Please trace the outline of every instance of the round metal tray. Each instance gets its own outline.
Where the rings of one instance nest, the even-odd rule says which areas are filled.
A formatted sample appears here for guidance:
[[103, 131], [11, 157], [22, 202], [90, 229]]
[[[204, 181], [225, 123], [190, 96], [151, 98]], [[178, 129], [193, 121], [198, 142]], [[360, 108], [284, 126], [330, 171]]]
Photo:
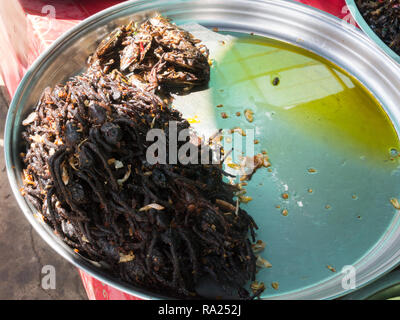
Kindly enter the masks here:
[[355, 2], [355, 0], [346, 0], [346, 2], [347, 6], [355, 20], [362, 30], [367, 34], [369, 38], [373, 41], [387, 54], [396, 61], [400, 63], [400, 56], [395, 52], [384, 42], [381, 39], [371, 28], [365, 20], [362, 15], [357, 6]]
[[[342, 68], [360, 81], [379, 100], [398, 131], [400, 120], [400, 110], [398, 106], [400, 81], [400, 67], [390, 59], [380, 53], [362, 32], [332, 16], [307, 6], [288, 1], [265, 0], [261, 1], [233, 0], [228, 3], [223, 0], [208, 1], [204, 0], [184, 1], [185, 0], [159, 1], [129, 1], [103, 11], [85, 20], [67, 32], [53, 43], [34, 63], [23, 78], [12, 101], [6, 121], [5, 142], [6, 166], [10, 183], [17, 201], [25, 216], [40, 235], [54, 250], [77, 267], [107, 284], [125, 292], [144, 299], [164, 298], [162, 296], [131, 286], [112, 277], [96, 264], [84, 259], [59, 240], [47, 226], [33, 217], [34, 209], [21, 195], [19, 190], [22, 185], [21, 176], [21, 163], [19, 158], [21, 122], [37, 102], [44, 88], [64, 81], [83, 70], [87, 57], [95, 48], [99, 40], [118, 25], [125, 23], [132, 18], [142, 20], [158, 11], [178, 24], [196, 22], [209, 28], [217, 27], [221, 30], [245, 33], [252, 33], [295, 45], [315, 53]], [[400, 217], [397, 211], [377, 242], [367, 250], [356, 251], [358, 258], [353, 265], [356, 271], [358, 289], [393, 269], [400, 262]], [[344, 289], [342, 285], [343, 276], [338, 269], [337, 273], [327, 272], [326, 276], [310, 283], [300, 279], [291, 282], [290, 289], [267, 290], [264, 297], [283, 299], [326, 299], [338, 297], [347, 294], [353, 289]], [[298, 262], [305, 269], [312, 266], [312, 261], [306, 261], [299, 256]], [[286, 256], [296, 260], [296, 246], [290, 251]], [[309, 251], [318, 250], [318, 240]], [[332, 228], [342, 228], [340, 224]], [[299, 230], [306, 233], [311, 230]]]

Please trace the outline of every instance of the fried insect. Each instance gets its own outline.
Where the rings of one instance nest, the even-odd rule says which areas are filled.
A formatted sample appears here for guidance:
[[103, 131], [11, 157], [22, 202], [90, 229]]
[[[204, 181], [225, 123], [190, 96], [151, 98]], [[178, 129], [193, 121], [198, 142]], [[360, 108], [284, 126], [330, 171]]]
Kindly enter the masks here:
[[91, 60], [93, 65], [100, 65], [105, 73], [116, 68], [126, 75], [133, 76], [148, 84], [148, 90], [161, 89], [165, 90], [178, 89], [188, 90], [195, 86], [207, 84], [210, 77], [210, 68], [208, 60], [208, 49], [188, 32], [171, 23], [165, 17], [157, 16], [146, 21], [137, 28], [133, 22], [125, 26], [117, 28], [101, 42]]

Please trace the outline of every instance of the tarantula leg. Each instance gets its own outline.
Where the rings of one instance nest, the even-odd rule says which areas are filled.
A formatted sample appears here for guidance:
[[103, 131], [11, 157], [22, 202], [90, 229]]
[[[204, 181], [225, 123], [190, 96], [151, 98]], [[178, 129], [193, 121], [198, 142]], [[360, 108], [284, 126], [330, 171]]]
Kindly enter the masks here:
[[113, 190], [116, 191], [119, 189], [118, 184], [106, 160], [100, 151], [97, 147], [97, 146], [90, 142], [86, 142], [85, 141], [84, 146], [89, 148], [100, 160], [103, 165], [103, 166], [107, 173], [110, 178], [110, 180]]
[[55, 193], [55, 189], [56, 188], [52, 187], [47, 191], [46, 198], [46, 202], [48, 211], [50, 215], [50, 219], [49, 219], [53, 226], [53, 227], [61, 237], [62, 236], [64, 235], [64, 232], [62, 231], [60, 226], [58, 222], [57, 221], [56, 215], [52, 201], [52, 197]]
[[[66, 147], [63, 146], [57, 150], [48, 160], [48, 164], [49, 170], [54, 182], [54, 185], [56, 189], [58, 194], [62, 195], [62, 188], [60, 184], [60, 181], [62, 184], [62, 180], [61, 175], [58, 171], [55, 166], [55, 162], [58, 158], [63, 156], [64, 155], [66, 151]], [[60, 197], [62, 201], [64, 200], [62, 196]]]
[[182, 229], [178, 229], [178, 232], [185, 243], [188, 251], [189, 253], [190, 258], [193, 267], [194, 281], [197, 281], [200, 275], [199, 263], [196, 257], [196, 251], [194, 248], [192, 243], [189, 239], [187, 234]]
[[97, 197], [99, 200], [103, 210], [108, 214], [110, 212], [108, 208], [107, 201], [105, 198], [105, 196], [100, 188], [97, 187], [90, 177], [81, 172], [76, 172], [76, 175], [81, 179], [87, 183], [91, 188], [93, 192]]
[[86, 221], [88, 220], [84, 213], [74, 202], [71, 196], [70, 192], [66, 187], [63, 181], [62, 177], [61, 168], [61, 164], [67, 154], [67, 148], [61, 147], [53, 156], [49, 158], [48, 165], [49, 163], [50, 172], [53, 178], [55, 187], [57, 192], [57, 197], [63, 199], [70, 206], [72, 210], [78, 214], [77, 220]]

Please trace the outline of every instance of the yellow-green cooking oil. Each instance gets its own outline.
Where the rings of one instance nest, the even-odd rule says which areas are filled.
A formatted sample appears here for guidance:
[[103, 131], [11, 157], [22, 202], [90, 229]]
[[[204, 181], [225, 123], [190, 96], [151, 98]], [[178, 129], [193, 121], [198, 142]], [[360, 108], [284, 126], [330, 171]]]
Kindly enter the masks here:
[[[211, 81], [214, 103], [224, 105], [223, 111], [228, 113], [232, 121], [236, 112], [249, 108], [253, 110], [255, 120], [250, 127], [243, 117], [237, 119], [243, 126], [256, 128], [259, 136], [269, 140], [265, 146], [285, 143], [285, 138], [302, 136], [315, 146], [315, 153], [319, 152], [321, 146], [332, 148], [344, 156], [355, 157], [367, 162], [373, 161], [378, 163], [397, 162], [396, 156], [399, 149], [399, 138], [390, 120], [377, 100], [359, 81], [337, 66], [315, 54], [295, 46], [262, 37], [237, 35], [223, 57], [213, 65]], [[221, 120], [221, 125], [227, 123]]]

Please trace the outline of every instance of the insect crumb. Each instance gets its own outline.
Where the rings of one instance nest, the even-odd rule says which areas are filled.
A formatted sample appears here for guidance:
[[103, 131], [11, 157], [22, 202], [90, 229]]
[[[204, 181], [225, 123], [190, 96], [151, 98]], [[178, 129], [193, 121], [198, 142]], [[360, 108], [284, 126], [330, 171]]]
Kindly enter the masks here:
[[253, 198], [248, 196], [240, 196], [239, 199], [241, 203], [245, 203], [246, 204], [251, 201], [253, 200]]
[[244, 112], [245, 117], [247, 121], [251, 123], [252, 121], [253, 123], [254, 117], [254, 112], [252, 110], [248, 109], [247, 108]]
[[266, 243], [265, 242], [261, 240], [257, 240], [257, 242], [256, 243], [251, 245], [252, 249], [254, 253], [257, 253], [265, 249], [266, 245]]
[[277, 86], [280, 82], [280, 79], [277, 77], [275, 77], [272, 82], [273, 86]]
[[390, 201], [395, 209], [400, 210], [400, 204], [397, 198], [391, 198]]
[[242, 135], [242, 136], [246, 136], [246, 132], [241, 128], [240, 127], [236, 127], [232, 129], [231, 128], [230, 133], [234, 133], [236, 132]]
[[271, 268], [272, 266], [272, 264], [268, 261], [260, 256], [257, 256], [257, 258], [256, 263], [257, 267], [264, 268]]
[[271, 285], [273, 289], [278, 290], [279, 288], [279, 283], [277, 282], [272, 282]]
[[327, 267], [330, 271], [335, 272], [336, 272], [336, 269], [329, 265], [327, 265]]
[[250, 287], [251, 287], [253, 293], [255, 294], [261, 290], [263, 291], [265, 290], [265, 286], [263, 282], [254, 281], [251, 285]]

